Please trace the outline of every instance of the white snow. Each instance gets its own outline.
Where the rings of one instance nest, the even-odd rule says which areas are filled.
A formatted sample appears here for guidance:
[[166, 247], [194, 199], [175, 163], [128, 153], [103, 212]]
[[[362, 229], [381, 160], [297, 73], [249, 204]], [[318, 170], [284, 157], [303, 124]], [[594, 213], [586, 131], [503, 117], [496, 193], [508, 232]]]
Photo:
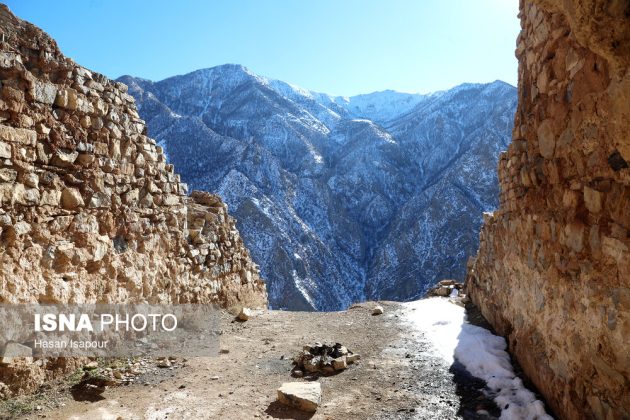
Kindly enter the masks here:
[[312, 307], [316, 308], [317, 306], [313, 300], [310, 293], [309, 294], [309, 289], [304, 285], [305, 281], [298, 275], [296, 270], [292, 270], [291, 273], [296, 287]]
[[381, 123], [393, 120], [398, 117], [409, 112], [425, 100], [427, 95], [399, 92], [391, 90], [376, 92], [349, 97], [343, 97], [339, 96], [334, 98], [335, 103], [347, 109], [351, 115], [368, 118], [371, 120]]
[[506, 420], [548, 420], [553, 418], [545, 412], [543, 403], [523, 385], [522, 380], [515, 375], [506, 347], [505, 339], [492, 334], [489, 330], [467, 323], [464, 308], [455, 304], [449, 298], [430, 298], [406, 303], [405, 315], [408, 321], [431, 341], [437, 354], [451, 365], [456, 358], [473, 375], [486, 381], [490, 396], [494, 398], [497, 405], [502, 411], [500, 418]]

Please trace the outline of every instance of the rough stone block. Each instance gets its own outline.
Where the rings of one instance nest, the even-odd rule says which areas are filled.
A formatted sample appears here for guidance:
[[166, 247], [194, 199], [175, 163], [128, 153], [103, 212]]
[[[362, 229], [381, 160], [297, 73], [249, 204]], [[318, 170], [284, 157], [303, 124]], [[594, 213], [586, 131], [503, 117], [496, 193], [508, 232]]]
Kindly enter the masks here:
[[52, 105], [55, 101], [57, 93], [57, 86], [51, 83], [36, 81], [33, 88], [33, 96], [35, 100], [43, 104]]
[[537, 132], [540, 151], [541, 155], [545, 158], [549, 159], [553, 158], [554, 154], [555, 146], [555, 136], [554, 136], [552, 123], [550, 119], [547, 119], [542, 122], [538, 128]]
[[54, 207], [59, 206], [61, 198], [61, 191], [55, 190], [46, 190], [42, 192], [40, 200], [40, 205], [45, 205]]
[[602, 208], [602, 193], [586, 186], [585, 185], [583, 195], [584, 193], [584, 201], [587, 208], [590, 212], [595, 213], [599, 213]]
[[315, 412], [321, 403], [321, 386], [319, 382], [290, 382], [288, 383], [284, 383], [277, 391], [278, 397], [278, 401], [288, 406], [307, 412]]
[[66, 168], [72, 166], [78, 157], [79, 153], [75, 151], [66, 151], [58, 150], [53, 156], [51, 160], [51, 164], [60, 167]]
[[80, 207], [84, 206], [84, 202], [82, 197], [80, 193], [77, 189], [73, 188], [65, 188], [61, 194], [61, 204], [64, 209], [69, 210], [76, 210]]
[[0, 125], [0, 140], [31, 146], [35, 145], [37, 138], [37, 133], [33, 130], [20, 128], [16, 128], [3, 125]]
[[0, 182], [12, 182], [16, 180], [17, 176], [17, 171], [14, 170], [9, 168], [1, 168], [0, 171]]

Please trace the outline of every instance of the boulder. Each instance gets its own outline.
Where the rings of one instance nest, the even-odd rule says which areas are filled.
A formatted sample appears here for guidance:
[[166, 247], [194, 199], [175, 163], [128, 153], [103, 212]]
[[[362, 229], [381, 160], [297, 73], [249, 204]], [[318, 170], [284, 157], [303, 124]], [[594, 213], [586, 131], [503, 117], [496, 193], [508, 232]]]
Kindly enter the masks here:
[[321, 403], [321, 386], [319, 382], [290, 382], [288, 383], [284, 383], [277, 391], [277, 398], [279, 402], [288, 406], [307, 412], [315, 412]]
[[239, 313], [237, 317], [240, 321], [247, 321], [252, 316], [252, 312], [251, 309], [244, 307], [243, 307]]
[[380, 305], [376, 305], [373, 310], [372, 315], [379, 315], [383, 314], [384, 310], [382, 306]]

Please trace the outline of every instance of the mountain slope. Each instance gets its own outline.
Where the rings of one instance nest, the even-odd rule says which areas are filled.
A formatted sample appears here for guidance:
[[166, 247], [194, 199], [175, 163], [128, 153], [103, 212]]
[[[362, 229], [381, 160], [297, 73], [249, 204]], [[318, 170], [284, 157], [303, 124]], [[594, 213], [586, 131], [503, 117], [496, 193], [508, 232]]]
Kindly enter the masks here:
[[486, 85], [463, 85], [448, 91], [426, 96], [386, 91], [346, 98], [312, 92], [283, 82], [265, 79], [238, 65], [225, 65], [155, 82], [124, 76], [120, 80], [128, 84], [153, 137], [163, 146], [170, 162], [178, 166], [184, 180], [194, 188], [212, 189], [223, 197], [238, 220], [239, 229], [266, 279], [272, 308], [336, 310], [363, 299], [393, 298], [406, 300], [424, 293], [435, 281], [445, 277], [462, 278], [466, 258], [477, 249], [481, 212], [496, 207], [497, 183], [495, 172], [498, 154], [509, 141], [516, 100], [515, 88], [499, 81]]

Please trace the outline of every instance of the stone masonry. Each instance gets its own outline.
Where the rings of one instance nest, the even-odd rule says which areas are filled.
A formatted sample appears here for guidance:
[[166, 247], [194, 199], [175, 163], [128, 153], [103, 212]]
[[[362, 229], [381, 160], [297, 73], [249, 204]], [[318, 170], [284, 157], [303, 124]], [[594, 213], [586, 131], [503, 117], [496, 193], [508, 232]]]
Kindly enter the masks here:
[[478, 255], [471, 262], [467, 284], [469, 295], [500, 334], [506, 335], [511, 350], [558, 417], [568, 419], [630, 419], [630, 3], [626, 1], [564, 0], [521, 0], [520, 11], [522, 30], [517, 42], [516, 54], [519, 60], [519, 101], [512, 143], [499, 160], [499, 174], [501, 187], [500, 208], [492, 214], [486, 214]]
[[[187, 197], [187, 187], [166, 161], [162, 149], [146, 135], [146, 125], [139, 117], [132, 97], [126, 93], [127, 87], [82, 67], [62, 55], [54, 41], [38, 28], [13, 16], [6, 6], [0, 5], [0, 198], [0, 303], [117, 303], [136, 302], [159, 303], [218, 303], [224, 307], [240, 305], [254, 307], [266, 306], [267, 294], [256, 265], [251, 259], [225, 206], [216, 195], [196, 191]], [[11, 364], [0, 364], [0, 383], [5, 382], [13, 394], [32, 390], [53, 374], [73, 367], [73, 360], [21, 360]]]

